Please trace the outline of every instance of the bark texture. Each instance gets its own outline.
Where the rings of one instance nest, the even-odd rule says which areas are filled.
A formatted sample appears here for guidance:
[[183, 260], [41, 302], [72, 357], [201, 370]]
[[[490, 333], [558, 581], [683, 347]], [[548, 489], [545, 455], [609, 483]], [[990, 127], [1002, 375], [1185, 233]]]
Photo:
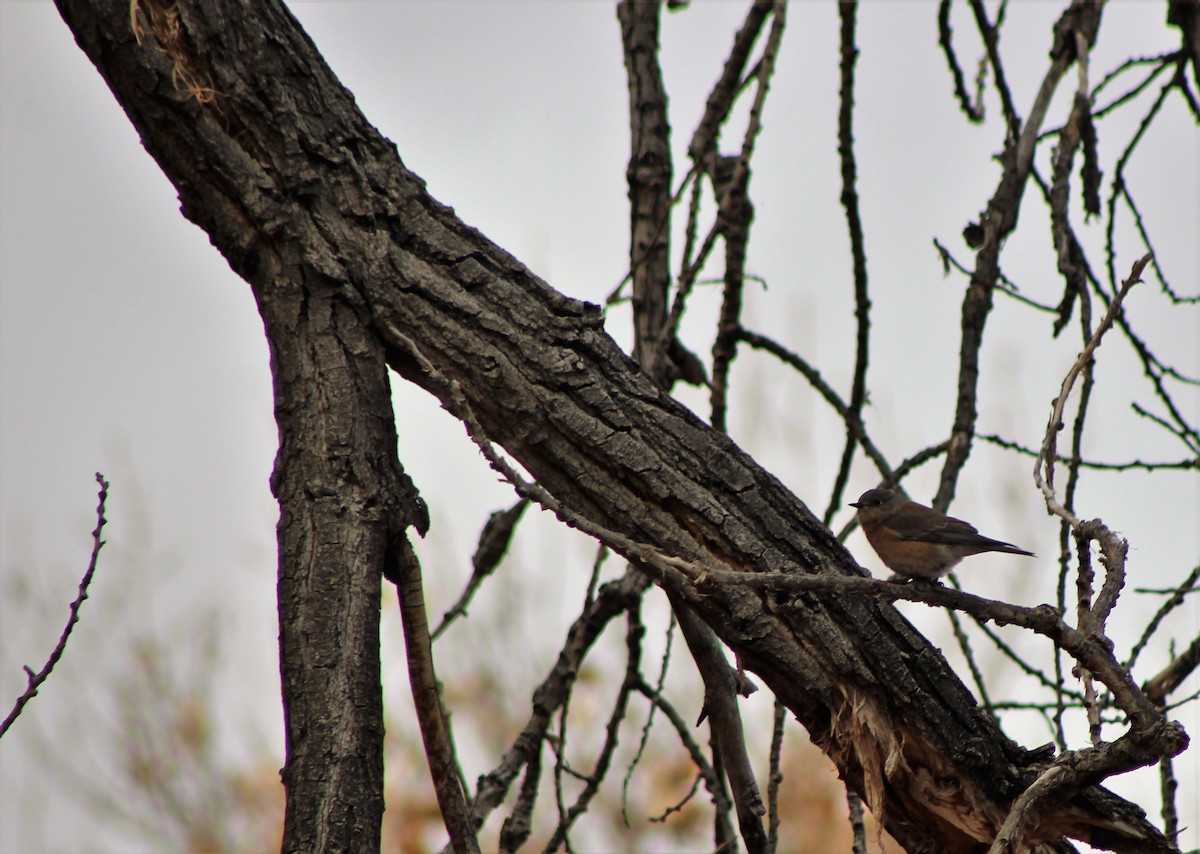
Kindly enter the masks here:
[[379, 654], [380, 581], [409, 522], [425, 528], [424, 510], [398, 460], [384, 346], [373, 331], [365, 302], [347, 290], [323, 239], [319, 211], [295, 218], [291, 206], [319, 208], [313, 192], [323, 181], [295, 129], [270, 127], [281, 110], [318, 127], [325, 119], [326, 84], [286, 62], [260, 74], [263, 63], [285, 60], [270, 33], [289, 30], [297, 41], [287, 52], [316, 53], [282, 7], [263, 8], [266, 17], [249, 29], [238, 18], [248, 10], [201, 3], [203, 15], [179, 4], [137, 3], [121, 3], [62, 5], [59, 9], [140, 132], [145, 146], [179, 190], [185, 216], [200, 225], [254, 290], [269, 343], [280, 444], [271, 485], [280, 505], [278, 590], [281, 664], [287, 759], [282, 775], [287, 794], [284, 845], [286, 851], [379, 851], [383, 806], [383, 725]]
[[[185, 215], [200, 226], [258, 296], [272, 350], [282, 445], [274, 485], [281, 504], [280, 603], [288, 758], [288, 845], [309, 850], [377, 850], [381, 756], [377, 638], [379, 575], [403, 526], [420, 520], [420, 508], [397, 460], [384, 363], [448, 401], [458, 389], [482, 428], [565, 506], [592, 522], [677, 557], [741, 570], [863, 574], [855, 561], [805, 506], [734, 444], [675, 402], [604, 334], [599, 309], [559, 294], [436, 201], [365, 118], [286, 9], [273, 2], [135, 3], [132, 27], [129, 0], [57, 0], [64, 18], [180, 194]], [[1038, 759], [1002, 735], [935, 649], [887, 603], [803, 593], [784, 600], [748, 587], [718, 597], [676, 590], [799, 719], [897, 839], [910, 851], [969, 852], [995, 835], [1012, 803], [1037, 772]], [[1093, 787], [1043, 805], [1030, 839], [1049, 852], [1067, 835], [1128, 851], [1167, 850], [1138, 807]]]

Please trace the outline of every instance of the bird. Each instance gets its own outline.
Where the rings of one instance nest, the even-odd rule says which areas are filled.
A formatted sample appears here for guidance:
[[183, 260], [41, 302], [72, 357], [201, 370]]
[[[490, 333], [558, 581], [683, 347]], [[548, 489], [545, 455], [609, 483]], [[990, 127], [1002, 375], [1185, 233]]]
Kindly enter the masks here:
[[990, 551], [1029, 556], [1036, 555], [1015, 545], [981, 536], [974, 526], [962, 520], [947, 516], [931, 508], [909, 500], [901, 494], [888, 489], [878, 488], [867, 491], [849, 506], [857, 508], [857, 518], [869, 542], [885, 565], [899, 575], [908, 578], [935, 580], [948, 572], [965, 557]]

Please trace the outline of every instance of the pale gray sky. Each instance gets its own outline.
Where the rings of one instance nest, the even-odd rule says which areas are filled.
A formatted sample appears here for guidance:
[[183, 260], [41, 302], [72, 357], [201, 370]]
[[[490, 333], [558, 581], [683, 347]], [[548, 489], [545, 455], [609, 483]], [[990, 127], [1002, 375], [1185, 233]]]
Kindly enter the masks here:
[[[159, 637], [187, 667], [199, 624], [216, 618], [225, 664], [212, 686], [221, 696], [223, 748], [233, 757], [282, 750], [275, 655], [273, 502], [267, 485], [276, 445], [266, 348], [250, 291], [179, 211], [174, 192], [48, 2], [5, 2], [0, 16], [0, 709], [23, 688], [22, 664], [39, 665], [57, 637], [90, 548], [97, 469], [112, 480], [107, 549], [63, 665], [0, 747], [0, 850], [122, 848], [126, 839], [89, 823], [84, 837], [71, 825], [80, 807], [32, 745], [34, 729], [69, 758], [104, 753], [106, 702], [137, 638]], [[440, 199], [563, 292], [600, 303], [626, 271], [626, 89], [614, 8], [607, 2], [305, 2], [292, 8], [366, 113]], [[999, 125], [968, 126], [957, 112], [937, 42], [935, 3], [866, 3], [861, 12], [857, 137], [875, 328], [868, 424], [893, 463], [947, 434], [955, 385], [962, 278], [944, 278], [931, 242], [936, 236], [970, 262], [958, 232], [985, 206], [998, 177]], [[748, 289], [747, 323], [803, 352], [839, 390], [848, 388], [854, 339], [849, 255], [840, 208], [835, 134], [837, 15], [833, 4], [794, 4], [768, 106], [751, 191], [757, 208], [749, 266], [769, 287]], [[437, 616], [469, 573], [469, 556], [486, 514], [511, 500], [457, 426], [422, 393], [397, 383], [401, 457], [431, 507], [434, 530], [422, 546]], [[731, 433], [802, 498], [823, 510], [844, 434], [796, 377], [782, 377], [765, 358], [745, 352], [736, 363]], [[953, 508], [987, 533], [1037, 550], [1036, 563], [982, 556], [959, 572], [970, 589], [1031, 604], [1053, 600], [1057, 532], [1031, 483], [1029, 462], [978, 445]], [[1131, 541], [1130, 587], [1176, 584], [1198, 560], [1200, 504], [1195, 474], [1157, 477], [1087, 474], [1081, 514], [1102, 517]], [[592, 548], [537, 518], [515, 548], [521, 571], [498, 580], [512, 631], [463, 626], [461, 643], [503, 663], [533, 644], [552, 652], [583, 593]], [[1048, 319], [999, 298], [988, 333], [980, 428], [1037, 445], [1064, 371], [1080, 348], [1075, 328], [1047, 343]], [[1181, 292], [1197, 293], [1200, 176], [1196, 127], [1174, 99], [1130, 169], [1131, 188], [1149, 218], [1159, 259]], [[741, 3], [699, 3], [665, 18], [663, 58], [679, 160], [745, 7]], [[1182, 448], [1129, 412], [1128, 400], [1156, 404], [1129, 349], [1115, 336], [1101, 348], [1089, 457], [1180, 459]], [[1118, 2], [1108, 6], [1093, 63], [1093, 80], [1125, 58], [1174, 48], [1162, 4]], [[1192, 376], [1200, 374], [1197, 309], [1168, 309], [1152, 282], [1131, 295], [1127, 310], [1165, 362]], [[1010, 4], [1003, 45], [1021, 45], [1007, 67], [1018, 110], [1025, 116], [1043, 72], [1057, 3]], [[1061, 288], [1042, 228], [1013, 238], [1003, 268], [1031, 297], [1055, 303]], [[700, 290], [684, 328], [686, 343], [707, 354], [718, 293]], [[1118, 643], [1130, 644], [1158, 601], [1127, 591]], [[1106, 168], [1133, 125], [1119, 117], [1100, 126]], [[1113, 787], [1156, 810], [1154, 776], [1113, 781]], [[1013, 718], [1007, 731], [1030, 745], [1049, 740], [1039, 721]], [[534, 655], [507, 701], [520, 705], [546, 662]], [[405, 692], [395, 633], [385, 676], [390, 699]], [[943, 639], [945, 618], [926, 609], [905, 609], [914, 622]], [[1195, 748], [1178, 764], [1183, 791], [1197, 792]], [[908, 481], [915, 498], [933, 495], [938, 465]], [[1174, 616], [1180, 638], [1195, 634], [1195, 604]], [[627, 342], [627, 308], [609, 314], [608, 329]], [[849, 544], [865, 567], [881, 568], [857, 534]], [[1116, 266], [1125, 272], [1142, 250], [1126, 239]], [[1080, 226], [1099, 265], [1101, 225]], [[1145, 653], [1142, 679], [1166, 659], [1162, 648]], [[872, 486], [870, 470], [860, 464], [850, 492]], [[993, 697], [1018, 693], [1020, 680], [1005, 676]], [[1198, 805], [1185, 797], [1183, 823], [1195, 829]], [[1073, 86], [1065, 85], [1053, 113], [1060, 122]], [[1178, 397], [1196, 423], [1197, 394]], [[1194, 703], [1180, 717], [1197, 737]], [[974, 61], [976, 44], [963, 35], [964, 61]], [[684, 392], [685, 399], [704, 414], [705, 398]], [[1022, 216], [1045, 218], [1039, 202]]]

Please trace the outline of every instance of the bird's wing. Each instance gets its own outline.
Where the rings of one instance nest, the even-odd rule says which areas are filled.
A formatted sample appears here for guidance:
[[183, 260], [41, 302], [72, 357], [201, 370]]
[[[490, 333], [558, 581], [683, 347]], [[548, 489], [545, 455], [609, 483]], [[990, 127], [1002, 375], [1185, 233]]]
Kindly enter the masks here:
[[893, 528], [901, 539], [912, 541], [951, 544], [969, 544], [978, 542], [980, 538], [975, 527], [964, 521], [951, 517], [943, 517], [937, 520], [926, 517], [910, 516], [906, 514], [888, 521], [888, 526]]
[[985, 537], [979, 534], [974, 526], [962, 520], [951, 517], [943, 517], [939, 519], [913, 516], [901, 516], [892, 520], [888, 524], [902, 540], [947, 545], [972, 547], [976, 552], [987, 551], [999, 551], [1032, 556], [1032, 553], [1011, 544]]

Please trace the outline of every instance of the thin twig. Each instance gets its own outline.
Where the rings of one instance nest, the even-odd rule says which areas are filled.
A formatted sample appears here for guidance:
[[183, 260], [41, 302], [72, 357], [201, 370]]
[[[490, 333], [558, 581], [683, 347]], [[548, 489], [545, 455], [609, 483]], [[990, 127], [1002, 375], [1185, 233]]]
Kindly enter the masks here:
[[1196, 637], [1185, 652], [1174, 658], [1170, 664], [1148, 682], [1145, 687], [1145, 692], [1150, 701], [1162, 704], [1166, 699], [1200, 664], [1200, 637]]
[[508, 510], [492, 512], [480, 535], [478, 545], [472, 559], [473, 572], [458, 599], [443, 615], [441, 622], [431, 635], [431, 639], [435, 641], [444, 633], [455, 620], [467, 614], [467, 607], [485, 579], [495, 570], [507, 551], [516, 525], [529, 503], [528, 499], [520, 499]]
[[0, 739], [5, 734], [22, 712], [25, 706], [37, 693], [63, 655], [67, 642], [78, 619], [81, 606], [88, 597], [88, 590], [95, 572], [99, 553], [105, 542], [101, 538], [101, 532], [106, 523], [105, 508], [109, 483], [98, 471], [94, 476], [99, 485], [97, 513], [97, 524], [92, 533], [93, 545], [88, 566], [79, 584], [77, 596], [70, 606], [68, 620], [54, 648], [42, 668], [36, 673], [28, 666], [24, 667], [28, 680], [27, 689], [15, 702], [9, 714], [0, 725]]
[[[675, 731], [682, 745], [698, 770], [699, 777], [705, 784], [716, 805], [716, 812], [720, 815], [726, 815], [729, 810], [728, 798], [717, 772], [709, 762], [701, 746], [692, 738], [691, 727], [678, 711], [663, 697], [661, 691], [643, 682], [637, 688], [653, 705], [661, 711]], [[672, 811], [676, 811], [693, 796], [698, 787], [694, 786], [680, 805]], [[662, 821], [666, 815], [650, 821]]]
[[1159, 765], [1160, 785], [1162, 800], [1163, 833], [1172, 845], [1178, 845], [1179, 822], [1176, 801], [1178, 790], [1178, 783], [1174, 773], [1172, 758], [1163, 758]]
[[868, 434], [859, 413], [854, 412], [822, 376], [820, 372], [799, 355], [789, 350], [770, 338], [742, 328], [739, 338], [753, 348], [763, 350], [773, 355], [781, 361], [797, 370], [834, 410], [874, 464], [881, 477], [889, 484], [895, 485], [895, 472]]
[[1200, 576], [1200, 566], [1198, 564], [1180, 586], [1174, 589], [1169, 599], [1161, 606], [1159, 610], [1147, 625], [1142, 636], [1132, 649], [1125, 666], [1131, 670], [1138, 656], [1162, 621], [1170, 612], [1183, 603], [1185, 596], [1190, 592], [1195, 592], [1195, 585]]
[[[838, 3], [840, 24], [839, 49], [839, 110], [837, 134], [841, 181], [840, 201], [844, 210], [853, 264], [856, 334], [855, 361], [848, 411], [854, 422], [861, 424], [862, 411], [867, 399], [866, 375], [869, 363], [870, 321], [870, 306], [864, 230], [860, 213], [857, 189], [857, 166], [853, 132], [855, 72], [858, 49], [855, 41], [858, 5], [854, 1]], [[828, 525], [843, 502], [843, 496], [858, 443], [855, 430], [851, 425], [851, 418], [846, 418], [847, 428], [843, 450], [823, 521]]]
[[[644, 683], [640, 675], [640, 669], [644, 629], [639, 610], [635, 607], [626, 611], [627, 624], [626, 639], [627, 658], [625, 678], [614, 703], [605, 731], [605, 739], [591, 773], [582, 778], [585, 782], [584, 788], [570, 808], [564, 813], [544, 849], [547, 854], [558, 851], [564, 845], [570, 850], [568, 833], [571, 826], [587, 809], [604, 780], [619, 741], [619, 730], [627, 709], [629, 696]], [[565, 742], [560, 747], [560, 760], [565, 761]]]
[[530, 718], [494, 769], [480, 776], [473, 804], [473, 825], [478, 829], [490, 813], [504, 801], [512, 783], [523, 766], [528, 770], [521, 794], [524, 800], [526, 789], [532, 790], [527, 798], [532, 801], [536, 794], [540, 778], [540, 755], [542, 743], [548, 738], [547, 730], [555, 712], [560, 706], [586, 654], [611, 621], [637, 603], [650, 583], [645, 574], [630, 568], [624, 576], [601, 586], [594, 600], [574, 621], [562, 646], [563, 651], [552, 669], [534, 691]]
[[[1154, 471], [1159, 470], [1186, 470], [1200, 468], [1200, 458], [1174, 461], [1150, 462], [1137, 459], [1125, 462], [1103, 462], [1059, 454], [1056, 459], [1057, 463], [1067, 465], [1074, 464], [1087, 469], [1118, 472], [1134, 470]], [[977, 434], [978, 439], [1025, 456], [1036, 458], [1040, 452], [995, 434]]]
[[1112, 326], [1121, 304], [1133, 285], [1140, 281], [1141, 273], [1151, 258], [1146, 254], [1134, 264], [1130, 274], [1117, 295], [1111, 302], [1104, 318], [1064, 379], [1059, 396], [1055, 399], [1043, 442], [1042, 450], [1035, 463], [1034, 474], [1035, 483], [1042, 492], [1049, 510], [1075, 527], [1081, 524], [1080, 520], [1066, 509], [1059, 501], [1053, 488], [1053, 464], [1049, 461], [1058, 459], [1056, 444], [1057, 433], [1062, 429], [1064, 411], [1071, 389], [1079, 375], [1090, 361], [1108, 329]]
[[940, 0], [938, 19], [939, 41], [953, 77], [955, 95], [962, 110], [970, 122], [978, 124], [984, 120], [984, 102], [982, 98], [982, 77], [979, 83], [974, 101], [966, 90], [965, 79], [952, 44], [952, 30], [950, 24], [951, 0]]
[[769, 818], [768, 823], [768, 845], [771, 852], [777, 852], [780, 822], [779, 805], [779, 796], [784, 777], [782, 771], [782, 753], [787, 709], [777, 698], [774, 702], [772, 736], [769, 756], [768, 801]]
[[[646, 720], [642, 728], [640, 741], [634, 756], [629, 763], [622, 784], [622, 818], [625, 825], [630, 826], [628, 810], [628, 800], [629, 788], [633, 775], [643, 756], [648, 745], [653, 724], [655, 710], [659, 708], [657, 703], [650, 702]], [[656, 697], [662, 697], [670, 662], [676, 623], [674, 612], [671, 612], [665, 636], [664, 652], [662, 656], [658, 678], [653, 689]]]

